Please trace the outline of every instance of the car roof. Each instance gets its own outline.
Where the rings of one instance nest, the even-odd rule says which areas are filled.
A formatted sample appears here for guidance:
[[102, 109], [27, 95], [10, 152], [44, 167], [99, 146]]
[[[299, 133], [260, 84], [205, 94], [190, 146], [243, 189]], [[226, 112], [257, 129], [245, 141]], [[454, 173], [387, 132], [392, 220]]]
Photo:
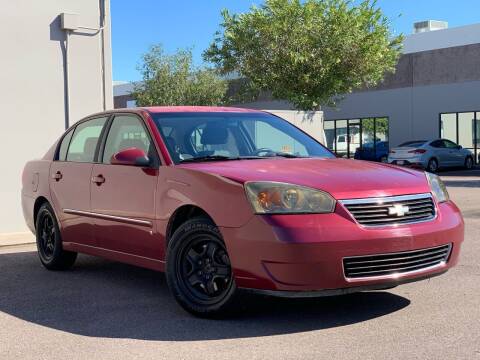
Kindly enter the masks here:
[[249, 109], [245, 108], [227, 107], [205, 106], [154, 106], [152, 107], [142, 107], [140, 108], [148, 111], [152, 113], [161, 113], [184, 112], [189, 112], [193, 113], [202, 112], [217, 112], [252, 113], [264, 113], [260, 110]]

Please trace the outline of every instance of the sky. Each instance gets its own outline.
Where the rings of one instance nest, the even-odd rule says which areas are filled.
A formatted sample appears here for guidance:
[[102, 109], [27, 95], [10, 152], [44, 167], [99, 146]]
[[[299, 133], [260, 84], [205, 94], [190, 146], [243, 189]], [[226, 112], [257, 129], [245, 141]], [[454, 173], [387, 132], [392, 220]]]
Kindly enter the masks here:
[[[140, 79], [140, 75], [136, 69], [141, 55], [146, 52], [151, 44], [161, 43], [167, 53], [171, 53], [180, 48], [193, 48], [194, 62], [199, 65], [202, 61], [201, 54], [210, 44], [221, 21], [220, 11], [225, 8], [234, 13], [246, 12], [254, 4], [261, 4], [262, 0], [111, 0], [113, 75], [113, 79], [117, 81], [134, 81]], [[456, 27], [480, 22], [480, 0], [378, 0], [377, 4], [391, 21], [392, 31], [396, 34], [411, 34], [414, 22], [431, 19], [448, 21], [450, 27]]]

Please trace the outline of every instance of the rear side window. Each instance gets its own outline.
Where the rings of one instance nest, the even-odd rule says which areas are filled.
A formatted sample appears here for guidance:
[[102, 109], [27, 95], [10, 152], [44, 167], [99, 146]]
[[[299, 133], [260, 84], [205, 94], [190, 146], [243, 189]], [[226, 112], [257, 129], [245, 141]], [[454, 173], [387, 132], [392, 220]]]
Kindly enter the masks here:
[[69, 145], [74, 131], [72, 128], [63, 138], [60, 147], [58, 155], [58, 160], [61, 161], [66, 161], [68, 148]]
[[408, 141], [410, 142], [406, 142], [399, 145], [399, 147], [417, 147], [422, 146], [427, 142], [425, 141]]
[[74, 162], [93, 162], [94, 160], [96, 147], [101, 134], [101, 132], [107, 120], [107, 116], [102, 118], [92, 119], [79, 124], [76, 127], [69, 145], [66, 160]]
[[154, 147], [140, 119], [133, 115], [121, 115], [115, 117], [111, 126], [106, 140], [102, 162], [106, 164], [110, 164], [112, 155], [122, 150], [130, 148], [137, 148], [143, 150], [151, 159], [156, 160], [156, 157]]
[[437, 140], [430, 143], [430, 146], [437, 148], [445, 148], [445, 144], [443, 140]]

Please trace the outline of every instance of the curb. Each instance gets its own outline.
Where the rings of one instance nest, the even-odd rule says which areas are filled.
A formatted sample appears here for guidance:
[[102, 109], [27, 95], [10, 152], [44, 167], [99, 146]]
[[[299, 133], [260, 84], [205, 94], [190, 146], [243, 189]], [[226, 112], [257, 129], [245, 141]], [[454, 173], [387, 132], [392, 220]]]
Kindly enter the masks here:
[[34, 236], [31, 232], [21, 232], [19, 233], [0, 233], [0, 248], [8, 248], [18, 246], [22, 246], [29, 245], [37, 243]]

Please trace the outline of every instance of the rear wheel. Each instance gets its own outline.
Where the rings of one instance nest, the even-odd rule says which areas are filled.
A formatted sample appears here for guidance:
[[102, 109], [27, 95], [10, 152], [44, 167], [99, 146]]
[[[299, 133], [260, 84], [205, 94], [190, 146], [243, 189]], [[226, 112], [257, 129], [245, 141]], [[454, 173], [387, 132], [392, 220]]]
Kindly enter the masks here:
[[168, 285], [178, 303], [186, 310], [195, 315], [203, 317], [217, 317], [225, 314], [231, 309], [237, 290], [234, 280], [229, 258], [218, 228], [209, 220], [204, 218], [195, 218], [184, 223], [174, 233], [168, 247], [166, 276]]
[[77, 253], [65, 251], [63, 249], [61, 236], [57, 221], [53, 210], [49, 204], [45, 203], [39, 209], [36, 222], [36, 240], [38, 253], [40, 260], [45, 267], [50, 270], [64, 270], [72, 267], [77, 257]]
[[473, 168], [474, 162], [472, 157], [470, 156], [469, 156], [465, 159], [465, 163], [464, 165], [467, 170], [471, 170]]
[[434, 173], [438, 171], [438, 161], [435, 159], [433, 158], [428, 161], [428, 162], [426, 170], [429, 172]]

